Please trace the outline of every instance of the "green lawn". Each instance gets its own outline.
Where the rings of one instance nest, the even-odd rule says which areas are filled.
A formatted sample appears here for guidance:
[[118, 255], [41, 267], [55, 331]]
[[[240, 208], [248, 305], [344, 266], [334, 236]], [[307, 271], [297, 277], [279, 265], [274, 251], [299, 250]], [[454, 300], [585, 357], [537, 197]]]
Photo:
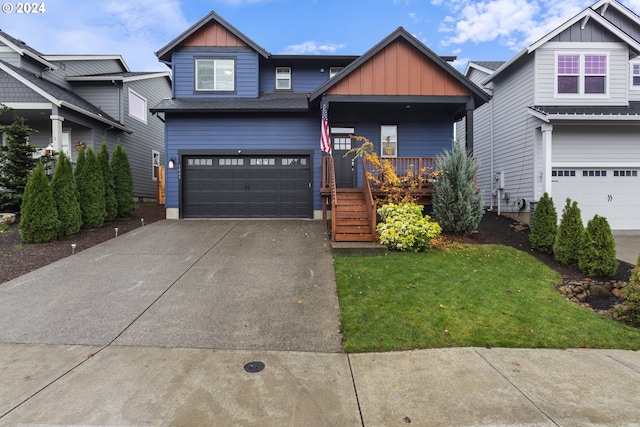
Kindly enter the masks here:
[[509, 247], [494, 245], [464, 245], [455, 247], [434, 249], [424, 253], [390, 253], [386, 255], [366, 257], [335, 257], [335, 269], [341, 310], [345, 352], [383, 351], [466, 346], [532, 348], [605, 348], [640, 349], [640, 329], [629, 327], [583, 307], [576, 306], [562, 298], [553, 287], [561, 281], [559, 274], [528, 254]]

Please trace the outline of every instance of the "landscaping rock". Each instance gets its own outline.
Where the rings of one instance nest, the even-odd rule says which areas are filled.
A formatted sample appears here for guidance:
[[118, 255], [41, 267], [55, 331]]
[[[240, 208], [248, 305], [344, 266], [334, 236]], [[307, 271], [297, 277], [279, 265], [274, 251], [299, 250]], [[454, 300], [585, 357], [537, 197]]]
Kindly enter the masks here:
[[596, 298], [610, 298], [612, 295], [610, 291], [609, 291], [604, 287], [598, 284], [592, 284], [594, 283], [590, 284], [588, 288], [590, 296]]

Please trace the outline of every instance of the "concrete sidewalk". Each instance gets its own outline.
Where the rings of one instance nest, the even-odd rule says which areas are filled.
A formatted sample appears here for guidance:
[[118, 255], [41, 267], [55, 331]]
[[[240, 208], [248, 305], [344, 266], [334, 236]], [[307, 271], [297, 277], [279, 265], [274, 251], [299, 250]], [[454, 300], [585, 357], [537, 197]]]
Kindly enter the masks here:
[[[330, 246], [324, 228], [318, 221], [229, 221], [161, 221], [131, 232], [1, 285], [0, 291], [0, 426], [86, 425], [99, 426], [377, 426], [432, 425], [439, 426], [504, 425], [623, 426], [640, 425], [640, 352], [608, 350], [534, 350], [467, 348], [345, 355], [340, 352], [339, 312]], [[245, 364], [260, 360], [266, 367], [258, 373], [245, 372]]]
[[[640, 419], [640, 353], [614, 350], [532, 350], [469, 348], [421, 350], [412, 352], [357, 354], [211, 350], [199, 349], [109, 346], [105, 347], [14, 344], [2, 344], [0, 348], [1, 383], [0, 388], [0, 425], [199, 426], [403, 426], [408, 424], [422, 426], [637, 426]], [[265, 369], [256, 373], [248, 373], [242, 368], [250, 361], [263, 361]]]

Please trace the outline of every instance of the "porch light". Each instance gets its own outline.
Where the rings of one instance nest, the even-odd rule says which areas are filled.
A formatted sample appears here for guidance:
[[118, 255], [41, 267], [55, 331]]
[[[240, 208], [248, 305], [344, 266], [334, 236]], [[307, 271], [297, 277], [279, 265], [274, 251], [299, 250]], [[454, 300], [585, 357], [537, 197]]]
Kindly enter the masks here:
[[174, 158], [170, 158], [168, 162], [168, 168], [170, 169], [174, 169], [175, 167], [175, 160]]

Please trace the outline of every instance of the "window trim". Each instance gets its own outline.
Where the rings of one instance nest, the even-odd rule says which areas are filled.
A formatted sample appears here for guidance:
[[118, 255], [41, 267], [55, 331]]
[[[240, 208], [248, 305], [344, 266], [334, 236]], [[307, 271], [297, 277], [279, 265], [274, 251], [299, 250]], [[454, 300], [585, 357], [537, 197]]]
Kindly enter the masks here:
[[[142, 96], [141, 94], [130, 88], [128, 88], [128, 100], [127, 98], [128, 106], [128, 116], [143, 123], [147, 124], [148, 103], [146, 97]], [[142, 116], [138, 116], [132, 109], [132, 101], [131, 103], [132, 96], [140, 100], [143, 104], [143, 111]]]
[[346, 67], [343, 66], [333, 66], [329, 68], [329, 76], [330, 80], [332, 78]]
[[[611, 78], [610, 67], [610, 52], [591, 51], [587, 52], [565, 51], [556, 51], [554, 54], [554, 98], [582, 98], [586, 97], [593, 98], [610, 98], [610, 92], [609, 87]], [[559, 74], [558, 65], [560, 56], [579, 56], [578, 87], [578, 93], [558, 93], [558, 79], [561, 74]], [[587, 75], [585, 71], [585, 56], [604, 56], [606, 59], [606, 71], [604, 75], [605, 79], [604, 86], [604, 93], [585, 93], [585, 77], [600, 75], [602, 74], [591, 74]]]
[[[226, 56], [213, 56], [211, 57], [198, 57], [194, 58], [194, 91], [197, 93], [224, 93], [228, 94], [236, 92], [237, 82], [237, 57], [233, 56], [228, 57]], [[216, 65], [217, 61], [232, 61], [233, 65], [233, 89], [216, 89]], [[211, 89], [199, 87], [199, 68], [198, 66], [199, 62], [213, 62], [213, 88]]]
[[[398, 124], [380, 124], [380, 149], [381, 157], [386, 158], [394, 158], [398, 157]], [[394, 129], [393, 133], [385, 136], [384, 128]], [[388, 147], [392, 150], [390, 154], [387, 147]], [[390, 139], [394, 136], [395, 133], [395, 140]], [[386, 137], [390, 137], [388, 141], [384, 141], [388, 138]]]
[[[274, 87], [276, 91], [292, 91], [292, 68], [289, 66], [276, 66], [275, 69], [275, 87]], [[278, 87], [278, 82], [281, 81], [288, 82], [288, 87]], [[283, 75], [287, 78], [279, 77], [279, 70], [286, 70], [289, 72]]]
[[160, 152], [152, 149], [152, 180], [157, 182], [158, 178], [158, 170], [161, 164], [160, 156]]
[[[640, 90], [640, 82], [638, 85], [634, 85], [634, 76], [638, 77], [640, 81], [640, 61], [636, 60], [632, 61], [630, 61], [629, 66], [630, 85], [629, 86], [630, 90]], [[638, 66], [639, 70], [637, 75], [634, 75], [634, 66]]]

